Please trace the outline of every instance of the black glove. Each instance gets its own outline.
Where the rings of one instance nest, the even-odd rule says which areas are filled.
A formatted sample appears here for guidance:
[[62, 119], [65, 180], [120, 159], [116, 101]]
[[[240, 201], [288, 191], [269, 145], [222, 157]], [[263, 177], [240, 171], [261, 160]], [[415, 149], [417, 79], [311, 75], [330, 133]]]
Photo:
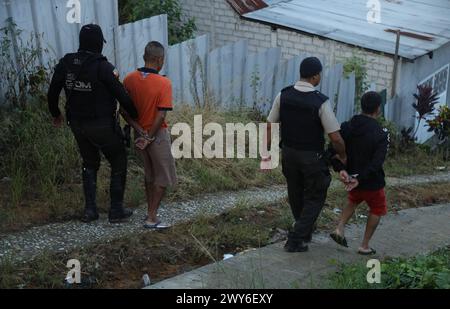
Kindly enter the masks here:
[[346, 166], [336, 157], [337, 155], [335, 151], [330, 144], [327, 150], [326, 150], [324, 154], [324, 158], [328, 166], [331, 166], [335, 172], [341, 172], [341, 171], [346, 169]]
[[131, 146], [131, 129], [130, 125], [126, 125], [123, 130], [123, 134], [124, 142], [127, 148], [130, 148]]

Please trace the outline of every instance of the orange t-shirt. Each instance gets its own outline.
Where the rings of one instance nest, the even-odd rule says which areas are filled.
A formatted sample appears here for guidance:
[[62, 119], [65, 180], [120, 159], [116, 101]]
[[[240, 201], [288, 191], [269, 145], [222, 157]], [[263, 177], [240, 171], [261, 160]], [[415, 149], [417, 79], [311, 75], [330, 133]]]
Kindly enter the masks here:
[[[128, 75], [124, 80], [124, 85], [135, 105], [139, 116], [137, 121], [142, 128], [147, 131], [151, 129], [155, 120], [158, 111], [169, 111], [173, 109], [172, 100], [172, 88], [171, 81], [167, 78], [160, 75], [154, 70], [146, 68], [142, 68]], [[166, 121], [164, 121], [161, 128], [168, 128]]]

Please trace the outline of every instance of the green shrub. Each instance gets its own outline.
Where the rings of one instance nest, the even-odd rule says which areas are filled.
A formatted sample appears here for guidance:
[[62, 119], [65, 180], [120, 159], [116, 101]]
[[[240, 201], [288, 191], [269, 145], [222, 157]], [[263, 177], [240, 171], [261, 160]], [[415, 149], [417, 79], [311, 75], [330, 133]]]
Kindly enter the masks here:
[[347, 77], [353, 72], [355, 73], [356, 88], [355, 103], [355, 111], [360, 111], [360, 102], [363, 95], [369, 87], [367, 80], [368, 75], [367, 70], [367, 62], [363, 59], [357, 56], [353, 56], [347, 59], [344, 63], [344, 76]]
[[[0, 104], [6, 103], [15, 108], [23, 108], [29, 103], [37, 98], [41, 99], [45, 98], [43, 90], [45, 85], [49, 83], [49, 67], [52, 63], [43, 65], [39, 62], [41, 56], [48, 54], [48, 50], [37, 43], [44, 35], [32, 32], [28, 38], [24, 41], [23, 31], [14, 22], [12, 18], [6, 19], [6, 26], [0, 29], [0, 70], [2, 74], [0, 81], [0, 89], [5, 90], [4, 97], [5, 102], [0, 102]], [[12, 38], [16, 38], [14, 44]], [[14, 49], [15, 53], [10, 52]]]
[[79, 171], [80, 165], [76, 144], [68, 127], [60, 130], [55, 129], [51, 123], [51, 118], [44, 103], [26, 105], [23, 110], [11, 110], [0, 119], [0, 146], [3, 150], [3, 159], [0, 164], [0, 172], [11, 179], [11, 192], [13, 204], [17, 205], [26, 193], [32, 193], [38, 197], [52, 199], [58, 192], [57, 185], [72, 183], [77, 174], [73, 171]]

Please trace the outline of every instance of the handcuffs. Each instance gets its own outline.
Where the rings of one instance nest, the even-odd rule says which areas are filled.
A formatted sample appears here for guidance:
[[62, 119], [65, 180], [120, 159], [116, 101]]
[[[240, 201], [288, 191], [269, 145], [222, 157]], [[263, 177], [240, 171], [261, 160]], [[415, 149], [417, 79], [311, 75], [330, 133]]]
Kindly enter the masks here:
[[135, 144], [138, 149], [143, 150], [144, 150], [151, 144], [156, 140], [156, 137], [151, 137], [147, 135], [149, 134], [139, 134], [142, 136], [140, 136], [135, 140]]

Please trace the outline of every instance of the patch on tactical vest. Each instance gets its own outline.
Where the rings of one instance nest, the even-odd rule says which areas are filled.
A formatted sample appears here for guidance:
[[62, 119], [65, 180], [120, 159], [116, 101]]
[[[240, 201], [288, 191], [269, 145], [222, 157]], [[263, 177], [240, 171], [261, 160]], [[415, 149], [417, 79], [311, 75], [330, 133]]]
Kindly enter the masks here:
[[76, 80], [76, 76], [72, 73], [68, 73], [66, 76], [65, 84], [67, 89], [71, 91], [86, 92], [92, 92], [93, 88], [91, 82], [82, 81]]

